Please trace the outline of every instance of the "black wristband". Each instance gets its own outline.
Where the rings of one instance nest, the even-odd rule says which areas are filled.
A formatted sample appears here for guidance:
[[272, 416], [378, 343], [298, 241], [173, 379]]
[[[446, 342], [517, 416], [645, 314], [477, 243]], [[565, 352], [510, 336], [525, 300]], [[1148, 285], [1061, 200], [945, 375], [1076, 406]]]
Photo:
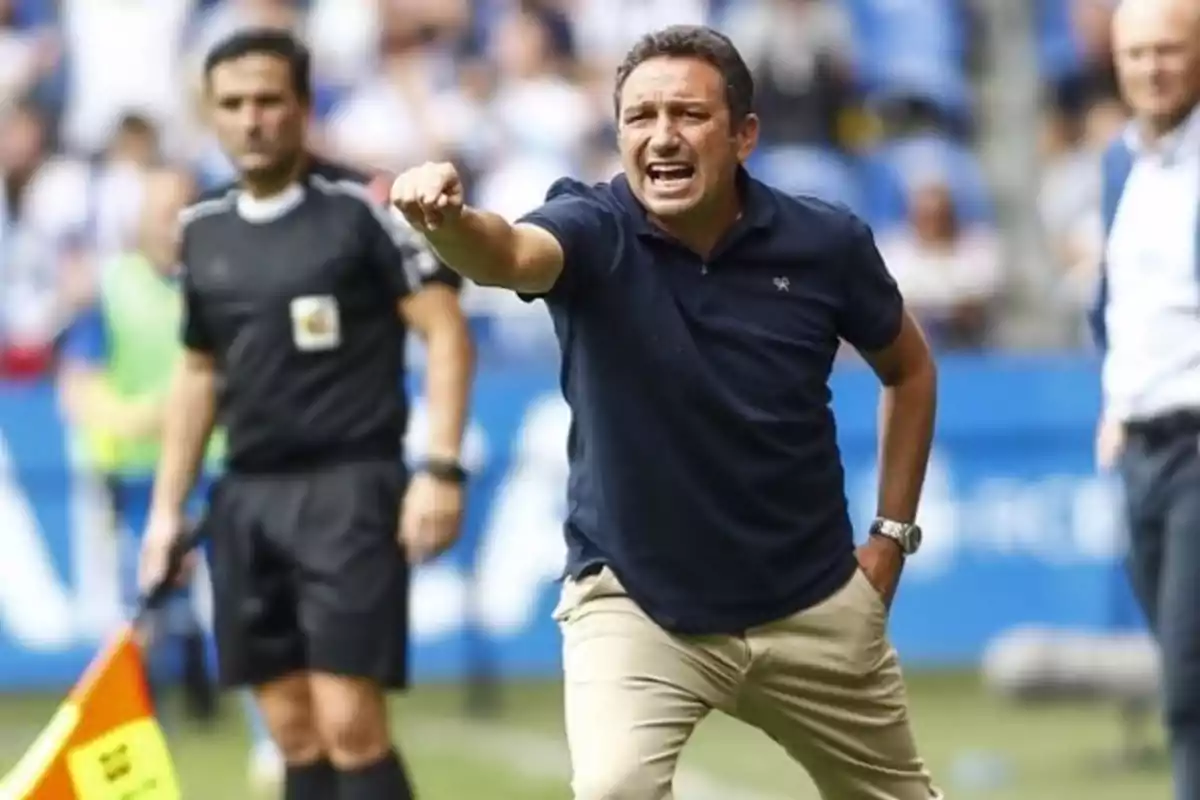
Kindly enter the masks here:
[[468, 478], [468, 473], [457, 461], [441, 459], [428, 459], [421, 464], [420, 471], [438, 480], [459, 484], [464, 484]]

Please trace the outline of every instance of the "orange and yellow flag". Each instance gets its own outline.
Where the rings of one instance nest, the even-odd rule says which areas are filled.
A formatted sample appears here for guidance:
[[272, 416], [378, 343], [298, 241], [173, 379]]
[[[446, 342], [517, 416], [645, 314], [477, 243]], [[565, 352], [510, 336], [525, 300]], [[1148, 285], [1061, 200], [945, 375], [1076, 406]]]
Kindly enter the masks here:
[[181, 795], [174, 767], [148, 693], [140, 651], [131, 628], [126, 628], [94, 661], [24, 757], [9, 774], [0, 780], [0, 800], [180, 800]]

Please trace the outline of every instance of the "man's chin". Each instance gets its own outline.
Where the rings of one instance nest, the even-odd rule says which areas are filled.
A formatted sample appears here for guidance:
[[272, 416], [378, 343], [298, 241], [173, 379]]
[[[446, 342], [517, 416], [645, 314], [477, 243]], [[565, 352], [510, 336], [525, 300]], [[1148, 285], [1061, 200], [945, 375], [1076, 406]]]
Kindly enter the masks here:
[[246, 178], [253, 180], [271, 179], [287, 169], [287, 164], [277, 157], [257, 154], [243, 155], [238, 160], [237, 165], [240, 173]]
[[693, 212], [698, 204], [698, 199], [691, 197], [666, 198], [650, 196], [644, 199], [644, 203], [649, 213], [656, 217], [665, 221], [684, 217]]

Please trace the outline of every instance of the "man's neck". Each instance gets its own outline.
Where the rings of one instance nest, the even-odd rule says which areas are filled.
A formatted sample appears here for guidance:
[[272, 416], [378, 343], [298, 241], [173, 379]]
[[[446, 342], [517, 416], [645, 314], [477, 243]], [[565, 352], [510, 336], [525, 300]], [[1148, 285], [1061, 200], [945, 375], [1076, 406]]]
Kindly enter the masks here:
[[685, 219], [671, 220], [650, 215], [651, 221], [681, 243], [706, 259], [734, 226], [742, 215], [741, 203], [736, 190], [725, 201], [707, 208], [698, 208]]
[[299, 179], [307, 165], [309, 160], [307, 153], [302, 153], [286, 169], [282, 169], [273, 174], [253, 177], [245, 176], [241, 181], [243, 189], [254, 199], [265, 199], [277, 196]]
[[1197, 108], [1197, 103], [1192, 103], [1170, 114], [1150, 117], [1143, 117], [1138, 120], [1137, 129], [1139, 137], [1145, 146], [1153, 148], [1160, 144], [1164, 138], [1168, 137], [1183, 127]]

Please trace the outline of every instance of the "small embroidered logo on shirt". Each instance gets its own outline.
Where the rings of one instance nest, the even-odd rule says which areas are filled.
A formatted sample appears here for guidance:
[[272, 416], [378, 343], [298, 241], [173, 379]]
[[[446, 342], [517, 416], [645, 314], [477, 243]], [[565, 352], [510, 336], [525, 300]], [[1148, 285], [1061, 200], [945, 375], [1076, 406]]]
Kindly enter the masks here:
[[778, 291], [790, 291], [790, 280], [786, 277], [776, 277], [773, 282]]

